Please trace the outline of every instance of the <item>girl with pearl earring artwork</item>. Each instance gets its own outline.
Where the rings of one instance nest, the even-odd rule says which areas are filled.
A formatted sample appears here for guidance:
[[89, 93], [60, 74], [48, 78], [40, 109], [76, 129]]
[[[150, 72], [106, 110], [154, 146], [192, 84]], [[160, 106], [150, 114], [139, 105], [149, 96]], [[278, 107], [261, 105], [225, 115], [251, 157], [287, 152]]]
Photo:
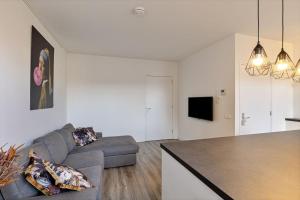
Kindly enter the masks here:
[[40, 33], [32, 26], [32, 36], [31, 59], [31, 79], [30, 106], [31, 110], [43, 109], [52, 108], [53, 106], [53, 72], [54, 49]]

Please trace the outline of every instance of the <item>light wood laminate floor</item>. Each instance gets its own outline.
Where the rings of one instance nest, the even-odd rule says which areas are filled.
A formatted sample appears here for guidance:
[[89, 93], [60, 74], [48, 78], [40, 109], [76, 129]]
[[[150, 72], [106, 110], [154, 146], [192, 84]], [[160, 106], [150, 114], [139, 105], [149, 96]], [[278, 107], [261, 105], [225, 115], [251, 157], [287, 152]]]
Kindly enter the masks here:
[[139, 143], [140, 150], [137, 156], [137, 164], [133, 166], [124, 167], [108, 169], [104, 170], [104, 182], [103, 199], [106, 200], [161, 200], [161, 154], [160, 143], [170, 141], [172, 140], [165, 140], [163, 141], [152, 141]]

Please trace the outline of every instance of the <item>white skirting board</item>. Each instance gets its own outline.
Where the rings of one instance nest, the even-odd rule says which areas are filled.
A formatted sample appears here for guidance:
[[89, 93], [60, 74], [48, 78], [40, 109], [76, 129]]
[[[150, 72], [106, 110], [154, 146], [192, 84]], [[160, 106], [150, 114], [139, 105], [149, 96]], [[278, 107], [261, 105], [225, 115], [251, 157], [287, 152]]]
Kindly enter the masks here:
[[219, 196], [183, 166], [165, 151], [162, 149], [162, 200], [220, 200], [223, 199]]

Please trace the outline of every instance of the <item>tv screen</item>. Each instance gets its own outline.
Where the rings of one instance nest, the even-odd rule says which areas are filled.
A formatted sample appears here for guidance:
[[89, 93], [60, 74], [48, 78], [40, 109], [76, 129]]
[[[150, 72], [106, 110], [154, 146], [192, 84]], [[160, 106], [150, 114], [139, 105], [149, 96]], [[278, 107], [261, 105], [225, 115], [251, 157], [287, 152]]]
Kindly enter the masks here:
[[207, 120], [212, 121], [213, 121], [213, 97], [190, 97], [188, 100], [188, 116], [190, 117]]

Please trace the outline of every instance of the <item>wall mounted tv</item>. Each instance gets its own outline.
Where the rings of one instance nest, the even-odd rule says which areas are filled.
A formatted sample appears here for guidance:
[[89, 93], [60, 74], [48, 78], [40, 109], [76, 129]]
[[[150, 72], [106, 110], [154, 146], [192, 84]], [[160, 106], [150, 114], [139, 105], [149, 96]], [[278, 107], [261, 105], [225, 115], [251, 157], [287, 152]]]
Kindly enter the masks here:
[[213, 97], [189, 97], [188, 102], [188, 116], [190, 117], [207, 120], [212, 121], [213, 121]]

